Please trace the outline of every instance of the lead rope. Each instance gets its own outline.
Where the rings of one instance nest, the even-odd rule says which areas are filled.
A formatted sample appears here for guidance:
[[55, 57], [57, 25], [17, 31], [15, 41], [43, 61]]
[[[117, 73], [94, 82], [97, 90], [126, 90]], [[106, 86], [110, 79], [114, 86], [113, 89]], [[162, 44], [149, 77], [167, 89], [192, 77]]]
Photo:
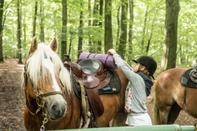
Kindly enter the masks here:
[[44, 131], [45, 130], [45, 126], [44, 126], [48, 121], [48, 119], [46, 114], [45, 112], [45, 116], [42, 122], [42, 126], [40, 127], [40, 131]]
[[[36, 102], [38, 106], [38, 109], [36, 111], [36, 115], [42, 108], [43, 110], [45, 105], [45, 101], [41, 99], [41, 97], [37, 90], [36, 91], [34, 87], [34, 92], [36, 96]], [[40, 127], [40, 131], [45, 131], [45, 126], [44, 125], [48, 122], [47, 113], [46, 114], [44, 109], [43, 111], [42, 114], [44, 117], [43, 121], [42, 122], [42, 126]]]
[[88, 128], [88, 127], [90, 123], [90, 118], [91, 114], [89, 110], [90, 109], [88, 100], [86, 96], [85, 95], [85, 91], [84, 86], [82, 82], [83, 81], [79, 81], [79, 82], [81, 89], [81, 93], [82, 107], [82, 116], [84, 121], [83, 124], [82, 128]]
[[[38, 109], [36, 111], [36, 115], [42, 108], [43, 110], [45, 105], [45, 101], [42, 101], [41, 105], [40, 102], [41, 99], [39, 95], [36, 100], [37, 106], [38, 104]], [[47, 113], [46, 114], [44, 109], [43, 111], [42, 114], [44, 117], [43, 121], [42, 122], [42, 126], [40, 127], [40, 131], [44, 131], [45, 130], [45, 126], [44, 125], [48, 122]]]

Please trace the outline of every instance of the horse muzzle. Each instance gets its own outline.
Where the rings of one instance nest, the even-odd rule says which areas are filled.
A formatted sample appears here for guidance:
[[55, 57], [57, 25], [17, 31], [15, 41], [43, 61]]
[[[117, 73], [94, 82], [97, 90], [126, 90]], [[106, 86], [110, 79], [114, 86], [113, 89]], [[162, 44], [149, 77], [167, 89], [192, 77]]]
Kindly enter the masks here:
[[64, 117], [66, 113], [67, 109], [67, 104], [65, 100], [62, 96], [63, 95], [52, 95], [54, 96], [49, 96], [51, 97], [45, 100], [46, 101], [46, 105], [48, 114], [47, 115], [49, 119], [54, 120]]
[[64, 117], [65, 114], [67, 110], [67, 108], [66, 104], [63, 105], [55, 104], [53, 105], [52, 105], [50, 113], [51, 119], [54, 120]]

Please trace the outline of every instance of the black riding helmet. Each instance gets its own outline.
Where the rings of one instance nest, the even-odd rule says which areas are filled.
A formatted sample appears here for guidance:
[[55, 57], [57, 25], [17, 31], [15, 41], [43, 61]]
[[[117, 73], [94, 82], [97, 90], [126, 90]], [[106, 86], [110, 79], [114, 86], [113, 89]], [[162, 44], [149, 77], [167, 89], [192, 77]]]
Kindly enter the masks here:
[[142, 56], [136, 60], [132, 60], [136, 63], [139, 63], [145, 66], [149, 72], [149, 74], [154, 80], [154, 76], [153, 75], [157, 67], [157, 63], [156, 62], [152, 57], [148, 56]]

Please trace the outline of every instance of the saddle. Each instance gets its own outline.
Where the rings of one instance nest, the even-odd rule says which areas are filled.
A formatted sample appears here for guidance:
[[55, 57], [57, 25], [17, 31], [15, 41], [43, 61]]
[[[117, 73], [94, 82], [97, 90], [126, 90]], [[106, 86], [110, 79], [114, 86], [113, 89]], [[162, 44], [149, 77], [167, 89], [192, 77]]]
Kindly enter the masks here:
[[197, 87], [197, 66], [194, 66], [194, 68], [191, 68], [186, 71], [185, 72], [182, 77], [181, 80], [181, 84], [188, 87], [195, 88]]
[[121, 83], [119, 78], [115, 72], [109, 69], [105, 68], [105, 67], [99, 60], [91, 58], [87, 58], [79, 62], [78, 64], [74, 63], [71, 62], [70, 59], [68, 59], [64, 62], [64, 66], [68, 68], [72, 73], [71, 75], [72, 77], [72, 82], [74, 91], [77, 96], [77, 97], [81, 99], [81, 90], [80, 83], [82, 83], [84, 85], [85, 91], [86, 94], [91, 108], [95, 118], [97, 118], [103, 114], [104, 110], [104, 108], [101, 100], [99, 95], [101, 94], [110, 93], [117, 93], [120, 91], [121, 87]]

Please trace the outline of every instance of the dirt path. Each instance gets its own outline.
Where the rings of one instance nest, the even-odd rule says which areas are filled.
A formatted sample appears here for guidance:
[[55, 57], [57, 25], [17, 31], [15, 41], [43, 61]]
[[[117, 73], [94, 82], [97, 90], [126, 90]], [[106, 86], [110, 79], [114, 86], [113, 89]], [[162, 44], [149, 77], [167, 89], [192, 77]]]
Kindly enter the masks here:
[[6, 59], [5, 58], [4, 63], [0, 63], [0, 131], [25, 131], [23, 120], [23, 112], [25, 103], [24, 94], [21, 88], [21, 75], [23, 67], [22, 65], [18, 65], [16, 59]]
[[[25, 100], [23, 91], [21, 87], [21, 81], [23, 66], [18, 64], [16, 59], [7, 59], [3, 60], [5, 61], [4, 63], [0, 63], [0, 131], [25, 131], [23, 119], [23, 112], [25, 105]], [[184, 125], [192, 125], [197, 122], [197, 120], [191, 117], [184, 112], [182, 111], [179, 116], [180, 117], [176, 120], [175, 124]], [[153, 103], [151, 102], [150, 101], [152, 97], [150, 97], [146, 100], [148, 100], [147, 107], [148, 105], [148, 110], [151, 117], [153, 117]]]

